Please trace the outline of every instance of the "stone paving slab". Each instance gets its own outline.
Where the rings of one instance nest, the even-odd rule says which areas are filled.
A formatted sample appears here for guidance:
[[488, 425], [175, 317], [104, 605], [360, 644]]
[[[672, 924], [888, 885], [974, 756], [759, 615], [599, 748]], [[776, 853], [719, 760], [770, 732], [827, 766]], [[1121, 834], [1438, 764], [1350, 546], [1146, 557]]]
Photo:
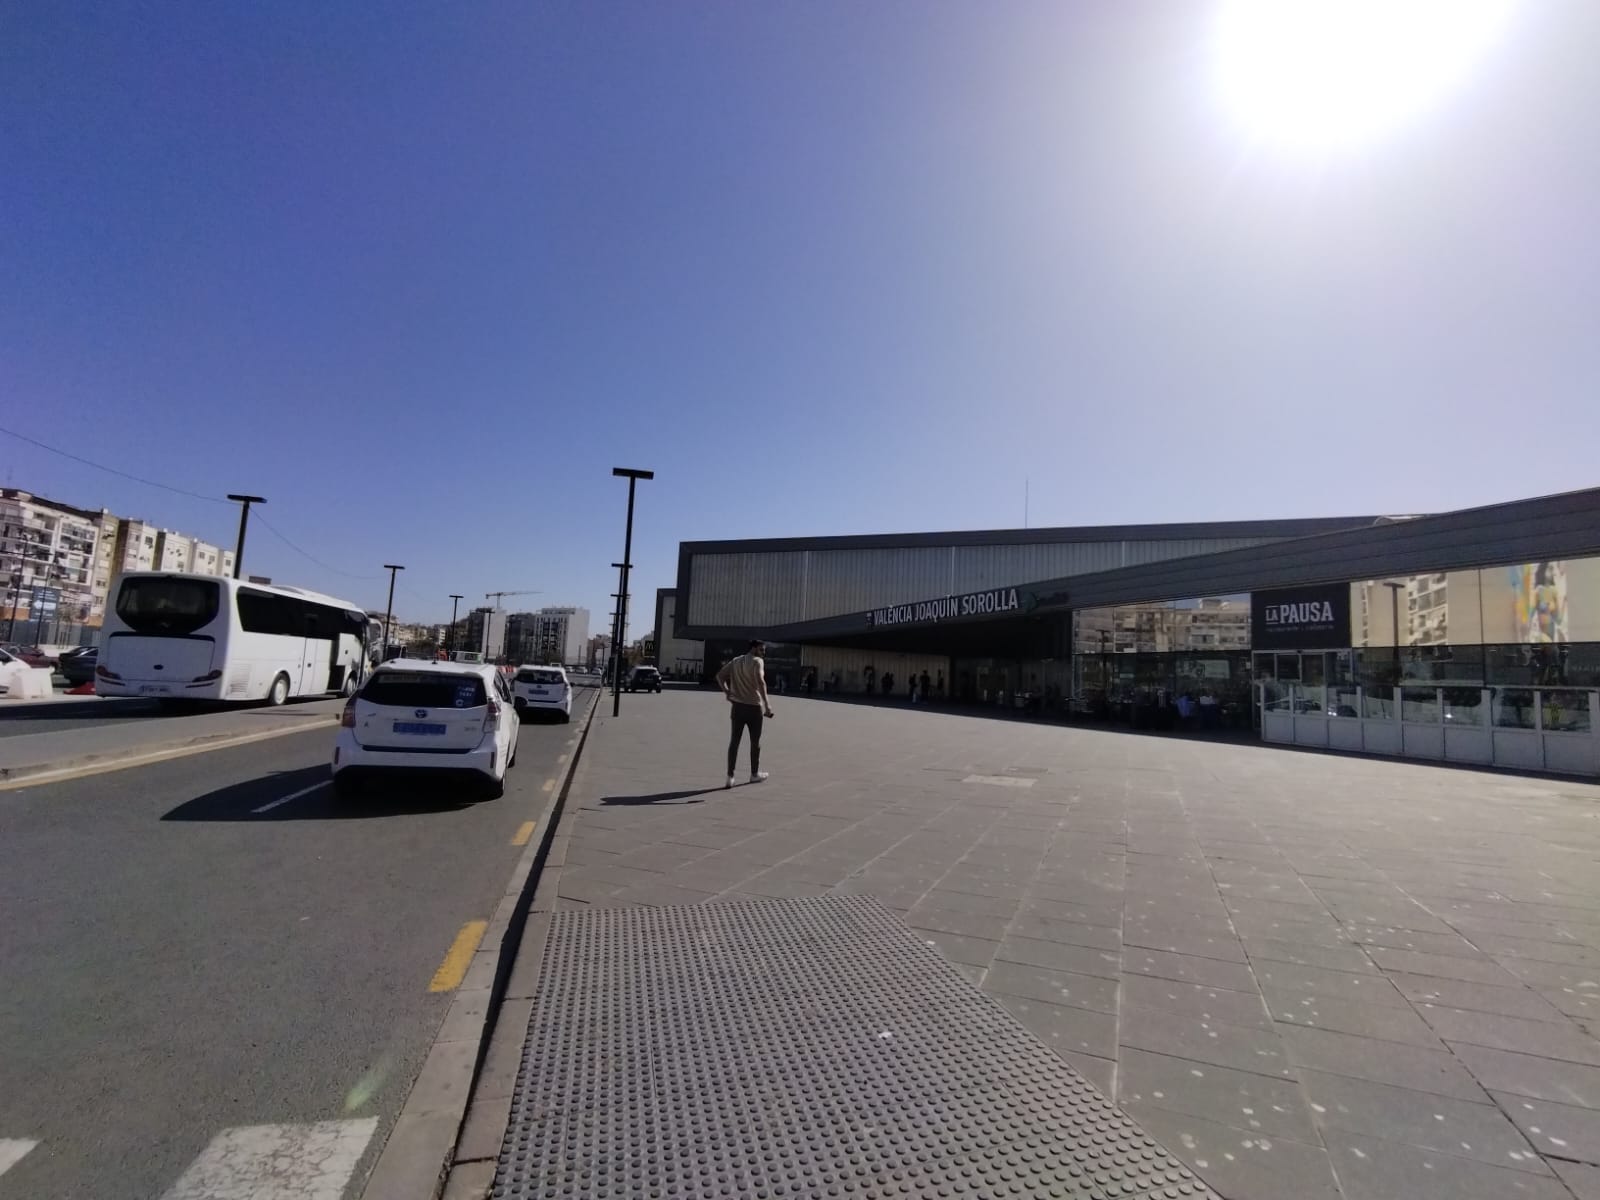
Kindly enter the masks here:
[[720, 788], [727, 710], [715, 692], [672, 692], [598, 719], [560, 831], [570, 847], [559, 885], [559, 908], [838, 895], [873, 895], [1225, 1197], [1586, 1198], [1600, 1193], [1600, 786], [1398, 762], [904, 709], [778, 697], [766, 737], [767, 783]]

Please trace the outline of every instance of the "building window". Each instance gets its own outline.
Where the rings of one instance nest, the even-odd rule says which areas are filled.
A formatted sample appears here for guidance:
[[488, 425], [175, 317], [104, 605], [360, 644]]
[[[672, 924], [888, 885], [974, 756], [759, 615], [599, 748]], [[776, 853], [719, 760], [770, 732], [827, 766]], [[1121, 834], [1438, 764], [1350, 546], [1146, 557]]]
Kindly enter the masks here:
[[1590, 717], [1589, 694], [1585, 691], [1552, 690], [1541, 693], [1541, 701], [1543, 708], [1543, 729], [1548, 732], [1565, 732], [1588, 733], [1591, 728]]
[[1535, 693], [1532, 689], [1502, 688], [1495, 691], [1492, 702], [1493, 723], [1496, 727], [1532, 730], [1536, 728], [1535, 708]]

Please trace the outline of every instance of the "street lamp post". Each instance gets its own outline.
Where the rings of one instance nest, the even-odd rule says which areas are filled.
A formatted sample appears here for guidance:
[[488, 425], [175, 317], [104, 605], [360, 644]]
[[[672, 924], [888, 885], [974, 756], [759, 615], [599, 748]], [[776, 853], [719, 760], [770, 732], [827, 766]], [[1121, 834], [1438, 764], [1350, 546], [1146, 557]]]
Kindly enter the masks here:
[[[16, 564], [16, 571], [11, 580], [11, 601], [6, 638], [8, 642], [13, 639], [16, 620], [16, 610], [20, 603], [23, 574], [30, 560], [39, 558], [38, 546], [39, 534], [35, 531], [24, 528], [18, 531], [17, 537], [18, 547], [14, 553]], [[33, 612], [32, 594], [30, 591], [30, 617]], [[34, 572], [37, 578], [37, 567]]]
[[390, 630], [392, 618], [392, 605], [396, 574], [399, 570], [406, 569], [402, 565], [384, 564], [384, 569], [390, 570], [391, 574], [384, 627], [384, 643], [381, 653], [380, 661], [386, 661], [387, 652], [390, 644]]
[[459, 594], [449, 594], [452, 601], [452, 616], [446, 643], [447, 656], [454, 651], [454, 640], [459, 600], [465, 597]]
[[252, 503], [266, 503], [265, 497], [239, 494], [228, 494], [227, 499], [241, 503], [242, 507], [236, 545], [235, 563], [232, 577], [238, 579], [241, 575], [243, 554], [249, 511]]
[[654, 479], [654, 471], [618, 467], [613, 469], [613, 476], [627, 478], [629, 482], [624, 555], [620, 566], [621, 578], [619, 589], [617, 616], [617, 635], [614, 641], [614, 655], [617, 666], [613, 673], [613, 717], [620, 713], [620, 643], [625, 633], [626, 625], [629, 573], [631, 569], [631, 544], [636, 482], [641, 479]]

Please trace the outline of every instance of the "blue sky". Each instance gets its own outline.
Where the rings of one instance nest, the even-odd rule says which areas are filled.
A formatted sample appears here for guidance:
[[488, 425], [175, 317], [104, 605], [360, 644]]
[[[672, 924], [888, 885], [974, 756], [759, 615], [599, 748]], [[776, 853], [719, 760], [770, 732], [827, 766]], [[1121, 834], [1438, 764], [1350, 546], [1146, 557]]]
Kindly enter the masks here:
[[[1465, 84], [1422, 117], [1355, 149], [1310, 161], [1253, 144], [1221, 108], [1207, 50], [1212, 9], [1206, 4], [524, 4], [225, 3], [8, 5], [0, 21], [0, 424], [110, 466], [208, 495], [243, 490], [270, 497], [262, 516], [324, 567], [255, 526], [247, 569], [382, 606], [385, 561], [408, 565], [395, 607], [407, 620], [447, 617], [447, 593], [538, 587], [530, 603], [583, 603], [603, 628], [621, 542], [625, 490], [612, 465], [649, 466], [636, 521], [635, 635], [685, 539], [1020, 525], [1027, 479], [1034, 525], [1426, 511], [1594, 485], [1599, 442], [1600, 104], [1590, 51], [1600, 38], [1600, 6], [1586, 0], [1527, 3]], [[4, 483], [232, 542], [233, 510], [116, 478], [0, 436]]]

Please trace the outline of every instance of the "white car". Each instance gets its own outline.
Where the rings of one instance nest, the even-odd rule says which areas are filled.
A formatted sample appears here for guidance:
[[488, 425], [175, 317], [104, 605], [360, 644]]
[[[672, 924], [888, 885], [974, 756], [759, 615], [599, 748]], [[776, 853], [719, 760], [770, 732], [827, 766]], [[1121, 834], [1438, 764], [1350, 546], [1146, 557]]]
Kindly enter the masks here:
[[509, 688], [497, 667], [461, 663], [397, 659], [379, 665], [345, 706], [332, 760], [334, 787], [341, 797], [357, 795], [363, 783], [388, 776], [448, 773], [469, 777], [484, 787], [491, 798], [503, 794], [506, 771], [515, 763], [519, 724]]
[[513, 687], [515, 708], [520, 715], [541, 711], [557, 713], [561, 722], [570, 721], [572, 702], [572, 688], [564, 669], [559, 666], [522, 666], [515, 673]]

